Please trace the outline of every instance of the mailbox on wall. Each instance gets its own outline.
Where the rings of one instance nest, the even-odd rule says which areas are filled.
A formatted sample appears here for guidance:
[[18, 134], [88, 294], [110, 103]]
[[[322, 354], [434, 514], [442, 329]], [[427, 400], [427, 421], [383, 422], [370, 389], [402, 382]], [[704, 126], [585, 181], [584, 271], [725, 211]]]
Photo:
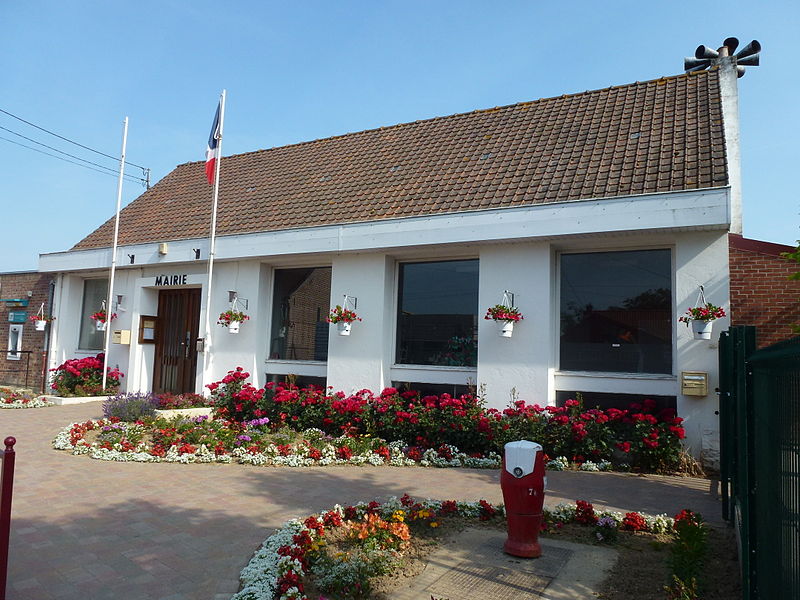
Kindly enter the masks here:
[[685, 371], [681, 373], [681, 393], [690, 396], [698, 396], [702, 397], [708, 395], [708, 373], [704, 372], [693, 372]]

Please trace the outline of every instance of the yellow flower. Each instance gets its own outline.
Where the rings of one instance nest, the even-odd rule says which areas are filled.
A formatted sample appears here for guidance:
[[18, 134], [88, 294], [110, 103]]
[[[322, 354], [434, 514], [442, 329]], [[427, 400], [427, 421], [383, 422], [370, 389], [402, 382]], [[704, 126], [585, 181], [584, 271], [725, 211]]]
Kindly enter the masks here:
[[431, 521], [433, 522], [430, 522], [430, 527], [435, 528], [439, 526], [439, 523], [435, 521]]

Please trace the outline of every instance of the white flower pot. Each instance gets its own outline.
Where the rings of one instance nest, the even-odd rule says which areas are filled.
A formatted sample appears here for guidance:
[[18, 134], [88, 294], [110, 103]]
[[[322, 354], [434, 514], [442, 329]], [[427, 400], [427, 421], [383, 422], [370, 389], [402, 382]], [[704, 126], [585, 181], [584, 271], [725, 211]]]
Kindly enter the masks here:
[[514, 323], [513, 321], [501, 321], [500, 336], [508, 338], [512, 337], [513, 333]]
[[352, 323], [346, 322], [338, 322], [337, 327], [339, 335], [344, 336], [349, 336], [351, 332], [352, 327]]
[[97, 320], [99, 321], [96, 321], [96, 329], [99, 331], [105, 331], [106, 327], [106, 322]]
[[230, 334], [239, 334], [240, 324], [242, 324], [238, 321], [231, 321], [228, 325], [228, 329]]
[[695, 320], [691, 320], [691, 326], [694, 339], [711, 339], [711, 335], [713, 326], [713, 321]]
[[33, 323], [35, 323], [35, 330], [38, 331], [44, 331], [46, 327], [47, 321], [43, 320], [37, 320]]

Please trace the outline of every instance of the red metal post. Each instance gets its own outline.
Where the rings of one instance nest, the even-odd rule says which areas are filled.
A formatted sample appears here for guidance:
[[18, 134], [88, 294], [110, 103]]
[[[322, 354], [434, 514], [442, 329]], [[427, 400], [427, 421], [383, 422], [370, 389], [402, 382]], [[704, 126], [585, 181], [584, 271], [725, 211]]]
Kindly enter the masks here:
[[10, 525], [15, 458], [14, 446], [17, 440], [10, 436], [4, 439], [5, 449], [2, 458], [2, 471], [0, 477], [0, 600], [5, 600], [6, 594], [8, 559], [9, 553]]

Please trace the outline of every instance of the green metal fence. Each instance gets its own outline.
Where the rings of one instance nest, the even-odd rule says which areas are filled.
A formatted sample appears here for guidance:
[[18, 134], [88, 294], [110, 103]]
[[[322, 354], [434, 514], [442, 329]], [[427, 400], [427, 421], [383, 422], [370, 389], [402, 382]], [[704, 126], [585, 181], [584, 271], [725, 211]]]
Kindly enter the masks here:
[[724, 518], [732, 522], [737, 531], [742, 571], [744, 600], [794, 600], [800, 598], [800, 337], [755, 351], [755, 327], [733, 327], [722, 335], [720, 341], [720, 391], [721, 475]]

